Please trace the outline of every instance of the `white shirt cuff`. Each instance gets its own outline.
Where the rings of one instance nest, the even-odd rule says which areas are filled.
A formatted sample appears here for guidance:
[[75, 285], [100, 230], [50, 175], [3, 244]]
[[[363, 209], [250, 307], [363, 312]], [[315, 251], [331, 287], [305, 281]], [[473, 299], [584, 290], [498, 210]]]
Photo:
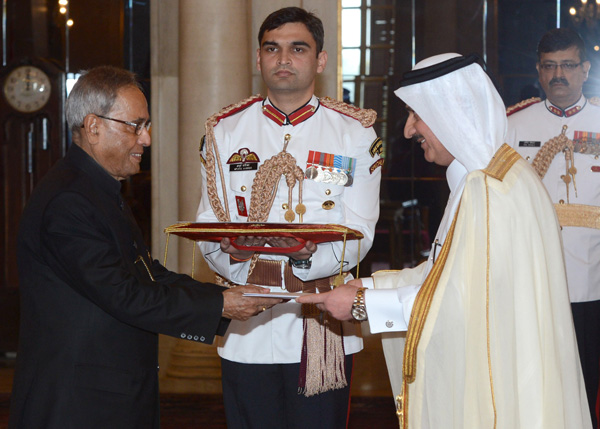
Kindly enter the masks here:
[[374, 289], [374, 282], [373, 278], [369, 276], [370, 277], [366, 277], [360, 278], [360, 279], [362, 283], [362, 287], [364, 287], [368, 289]]
[[408, 326], [410, 315], [419, 286], [407, 286], [402, 288], [392, 289], [367, 289], [365, 292], [365, 302], [369, 323], [371, 333], [406, 331]]

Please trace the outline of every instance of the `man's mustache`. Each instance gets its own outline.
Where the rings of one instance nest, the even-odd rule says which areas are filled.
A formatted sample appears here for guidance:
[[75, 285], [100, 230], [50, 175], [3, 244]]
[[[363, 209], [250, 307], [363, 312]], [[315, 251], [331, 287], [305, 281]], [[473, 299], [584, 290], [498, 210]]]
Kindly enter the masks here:
[[561, 84], [567, 86], [569, 86], [569, 83], [565, 78], [559, 77], [555, 78], [552, 78], [550, 82], [549, 81], [549, 85], [557, 84]]
[[412, 136], [411, 140], [416, 143], [421, 144], [424, 139], [424, 137], [423, 136], [419, 134], [416, 134]]

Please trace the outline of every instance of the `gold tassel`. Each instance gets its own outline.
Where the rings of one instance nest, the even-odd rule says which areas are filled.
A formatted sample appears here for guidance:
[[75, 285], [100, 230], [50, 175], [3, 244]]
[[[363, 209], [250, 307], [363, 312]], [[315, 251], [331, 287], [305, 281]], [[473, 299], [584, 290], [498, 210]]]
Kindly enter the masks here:
[[345, 357], [341, 322], [333, 318], [327, 313], [323, 313], [313, 305], [303, 305], [305, 340], [302, 359], [306, 362], [301, 362], [301, 381], [305, 375], [305, 383], [300, 382], [300, 391], [307, 397], [333, 390], [340, 389], [347, 386], [344, 362]]

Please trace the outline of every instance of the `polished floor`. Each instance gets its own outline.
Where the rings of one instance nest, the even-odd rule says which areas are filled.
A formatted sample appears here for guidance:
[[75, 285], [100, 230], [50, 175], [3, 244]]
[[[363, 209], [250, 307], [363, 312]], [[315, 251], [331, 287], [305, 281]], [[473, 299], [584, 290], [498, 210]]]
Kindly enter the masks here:
[[[398, 423], [395, 413], [384, 361], [377, 336], [365, 336], [365, 349], [360, 353], [356, 355], [349, 424], [349, 429], [398, 429]], [[161, 429], [181, 429], [196, 428], [209, 429], [226, 429], [226, 427], [221, 394], [186, 394], [161, 392]], [[12, 364], [10, 360], [0, 361], [0, 429], [6, 428], [8, 423], [9, 406], [13, 375]]]
[[[163, 394], [161, 396], [161, 429], [189, 429], [193, 428], [212, 429], [225, 429], [226, 427], [221, 395], [185, 394]], [[392, 397], [352, 396], [349, 424], [349, 429], [367, 429], [371, 428], [384, 429], [398, 429], [398, 422], [393, 412]], [[12, 383], [12, 368], [0, 368], [0, 428], [7, 428], [9, 411], [10, 391]]]
[[[226, 429], [225, 419], [222, 402], [221, 395], [183, 394], [161, 394], [161, 429]], [[396, 417], [390, 411], [390, 399], [375, 397], [356, 397], [352, 399], [349, 424], [349, 429], [398, 429], [398, 424]], [[7, 428], [9, 407], [9, 395], [5, 393], [0, 393], [0, 428]]]

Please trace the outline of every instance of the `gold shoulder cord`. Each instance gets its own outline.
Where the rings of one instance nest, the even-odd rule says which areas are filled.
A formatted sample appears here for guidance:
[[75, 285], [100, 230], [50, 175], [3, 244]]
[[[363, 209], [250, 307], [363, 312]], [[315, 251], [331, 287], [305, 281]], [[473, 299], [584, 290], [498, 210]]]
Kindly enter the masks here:
[[[600, 207], [596, 206], [579, 204], [570, 204], [569, 199], [569, 185], [572, 180], [576, 197], [577, 191], [575, 177], [577, 170], [574, 164], [574, 159], [575, 145], [573, 141], [567, 138], [565, 134], [567, 127], [565, 124], [560, 135], [550, 140], [544, 144], [536, 156], [532, 165], [542, 180], [543, 179], [553, 159], [560, 151], [564, 151], [566, 162], [566, 173], [560, 177], [565, 182], [567, 189], [567, 204], [559, 203], [554, 205], [561, 227], [566, 226], [584, 227], [595, 229], [600, 229]], [[597, 96], [587, 100], [594, 105], [600, 105], [600, 100]]]
[[319, 98], [319, 102], [326, 107], [337, 111], [347, 116], [349, 116], [359, 121], [364, 128], [370, 127], [376, 122], [377, 113], [372, 109], [362, 109], [347, 103], [327, 97]]
[[569, 203], [569, 185], [572, 180], [576, 197], [577, 191], [575, 177], [577, 170], [574, 164], [574, 142], [566, 136], [567, 125], [563, 125], [561, 134], [547, 141], [537, 153], [531, 165], [537, 172], [541, 179], [543, 179], [552, 161], [557, 154], [562, 151], [565, 155], [566, 165], [566, 169], [565, 174], [561, 176], [566, 185], [567, 203]]
[[[305, 211], [305, 207], [302, 203], [302, 183], [305, 173], [296, 165], [296, 161], [286, 150], [290, 139], [289, 134], [285, 139], [283, 151], [263, 163], [255, 175], [251, 196], [248, 222], [266, 222], [277, 191], [277, 186], [282, 173], [286, 178], [286, 182], [289, 188], [289, 203], [291, 208], [291, 192], [297, 180], [299, 184], [299, 203], [295, 211], [302, 217]], [[207, 191], [210, 203], [217, 218], [221, 222], [230, 222], [228, 199], [224, 175], [214, 134], [214, 127], [222, 116], [251, 102], [262, 99], [260, 95], [255, 95], [234, 105], [229, 106], [208, 119], [205, 126], [206, 130], [206, 149]], [[215, 165], [219, 172], [222, 187], [223, 199], [223, 204], [219, 197], [216, 184], [216, 172]], [[258, 260], [259, 255], [255, 253], [252, 258], [248, 274], [250, 276]], [[288, 221], [292, 222], [295, 214], [291, 211], [285, 215]]]
[[514, 105], [510, 106], [506, 109], [506, 113], [508, 117], [509, 116], [513, 113], [531, 105], [537, 103], [541, 101], [541, 98], [537, 97], [531, 97], [531, 98], [524, 100], [523, 100], [519, 102]]
[[587, 101], [591, 104], [596, 106], [600, 106], [600, 97], [594, 96], [595, 97], [588, 98]]
[[[261, 95], [255, 95], [225, 108], [208, 118], [205, 124], [206, 164], [205, 162], [207, 182], [207, 191], [210, 203], [217, 218], [221, 222], [230, 222], [228, 199], [227, 193], [221, 161], [214, 134], [214, 126], [220, 121], [218, 120], [232, 111], [257, 100], [262, 99]], [[216, 183], [216, 168], [218, 168], [221, 182], [223, 197], [223, 204], [221, 201], [218, 194]]]

